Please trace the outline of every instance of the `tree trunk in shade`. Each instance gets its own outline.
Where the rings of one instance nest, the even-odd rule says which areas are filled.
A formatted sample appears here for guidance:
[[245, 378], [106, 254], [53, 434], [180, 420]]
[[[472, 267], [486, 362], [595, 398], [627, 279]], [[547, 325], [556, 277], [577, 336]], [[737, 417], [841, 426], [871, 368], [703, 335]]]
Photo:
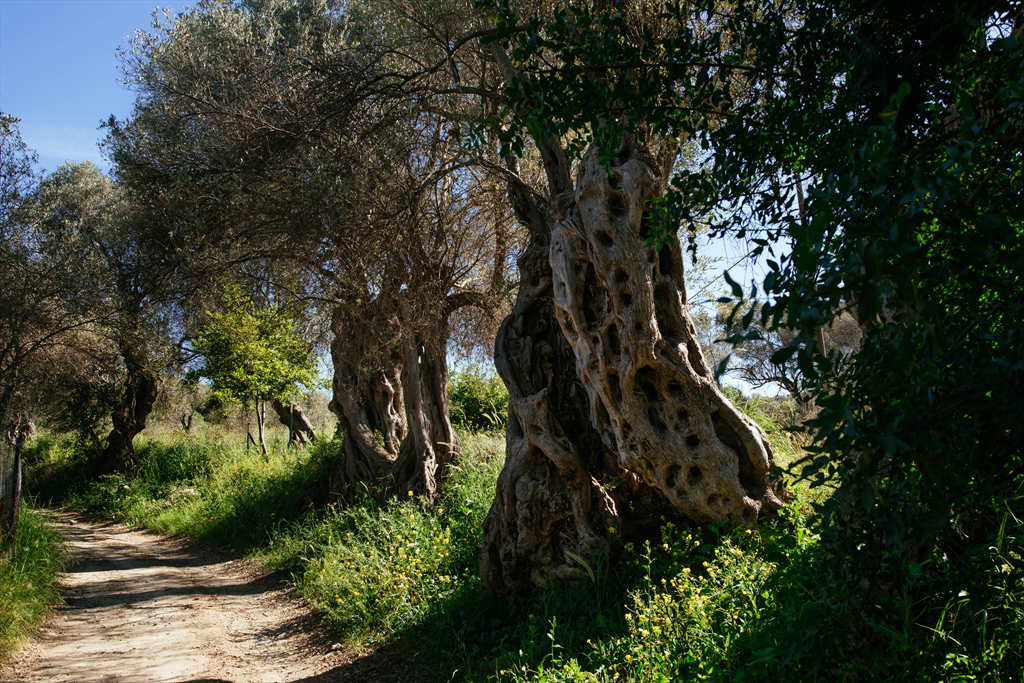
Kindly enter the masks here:
[[127, 469], [134, 461], [134, 438], [145, 429], [147, 419], [153, 408], [159, 393], [159, 381], [155, 374], [145, 368], [145, 363], [129, 361], [127, 379], [122, 400], [111, 415], [113, 427], [107, 438], [107, 444], [100, 458], [98, 469], [100, 474], [106, 474]]

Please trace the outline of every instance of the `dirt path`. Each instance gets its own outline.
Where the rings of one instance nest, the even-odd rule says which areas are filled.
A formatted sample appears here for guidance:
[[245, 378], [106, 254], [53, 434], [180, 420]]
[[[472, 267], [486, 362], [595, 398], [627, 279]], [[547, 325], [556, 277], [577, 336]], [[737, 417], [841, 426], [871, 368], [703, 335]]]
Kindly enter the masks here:
[[63, 579], [66, 603], [48, 620], [38, 638], [4, 667], [0, 680], [15, 683], [239, 683], [364, 681], [392, 679], [395, 669], [382, 676], [370, 658], [360, 660], [334, 644], [312, 610], [276, 578], [261, 572], [253, 565], [199, 543], [66, 515], [59, 522], [70, 542], [75, 561]]

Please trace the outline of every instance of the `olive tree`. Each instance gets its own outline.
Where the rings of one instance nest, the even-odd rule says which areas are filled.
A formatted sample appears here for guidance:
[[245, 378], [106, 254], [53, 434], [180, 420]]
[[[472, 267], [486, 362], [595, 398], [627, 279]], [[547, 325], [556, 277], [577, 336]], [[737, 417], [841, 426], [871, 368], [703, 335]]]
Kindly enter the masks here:
[[39, 185], [31, 166], [36, 157], [22, 142], [15, 118], [0, 114], [0, 238], [0, 266], [4, 274], [4, 285], [0, 290], [0, 424], [6, 425], [25, 409], [24, 392], [35, 383], [41, 371], [56, 361], [62, 350], [74, 345], [78, 333], [91, 330], [104, 316], [90, 278], [81, 277], [90, 250], [87, 241], [74, 230], [52, 230], [41, 224], [38, 201]]
[[50, 375], [77, 364], [83, 357], [78, 353], [93, 346], [97, 328], [103, 322], [105, 310], [89, 279], [80, 277], [89, 252], [88, 243], [75, 230], [48, 230], [40, 223], [37, 199], [40, 185], [32, 166], [36, 158], [21, 139], [16, 118], [0, 113], [0, 270], [3, 274], [3, 285], [0, 289], [0, 428], [6, 438], [0, 440], [0, 534], [4, 543], [14, 536], [20, 499], [21, 464], [20, 453], [31, 415], [32, 394]]
[[[512, 396], [504, 468], [499, 478], [495, 500], [486, 522], [481, 569], [485, 587], [496, 593], [509, 592], [528, 579], [536, 583], [585, 575], [583, 565], [607, 550], [612, 529], [638, 535], [660, 514], [681, 514], [700, 524], [715, 521], [753, 525], [782, 505], [767, 477], [775, 461], [766, 435], [723, 396], [699, 346], [688, 303], [683, 252], [675, 231], [654, 241], [651, 204], [664, 191], [680, 148], [679, 140], [644, 124], [642, 110], [628, 132], [612, 116], [598, 121], [604, 137], [580, 136], [569, 118], [537, 94], [558, 100], [552, 89], [535, 90], [552, 60], [574, 75], [563, 83], [592, 77], [579, 63], [583, 53], [553, 55], [538, 47], [538, 22], [528, 30], [508, 6], [501, 7], [499, 31], [489, 44], [508, 96], [511, 133], [503, 135], [513, 169], [513, 153], [536, 149], [548, 179], [542, 191], [510, 182], [517, 218], [527, 226], [531, 240], [520, 263], [520, 291], [511, 315], [504, 320], [495, 344], [495, 363]], [[639, 39], [671, 29], [660, 23], [660, 4], [628, 3], [618, 7], [628, 32]], [[602, 72], [594, 84], [632, 78], [628, 73]], [[573, 170], [573, 151], [582, 153]]]
[[[570, 12], [526, 29], [501, 6], [506, 35], [527, 62], [542, 51], [559, 55], [559, 69], [535, 68], [522, 90], [536, 109], [561, 114], [570, 129], [613, 141], [620, 130], [641, 135], [645, 128], [693, 136], [707, 151], [706, 164], [678, 172], [652, 214], [652, 240], [670, 239], [680, 221], [708, 222], [714, 235], [755, 236], [767, 267], [762, 279], [730, 285], [736, 321], [753, 333], [755, 315], [764, 329], [800, 331], [768, 360], [777, 365], [794, 360], [798, 390], [813, 398], [820, 411], [808, 425], [815, 437], [801, 475], [837, 486], [818, 519], [827, 551], [820, 556], [832, 603], [851, 607], [803, 627], [800, 654], [766, 668], [807, 679], [835, 676], [838, 655], [848, 676], [898, 677], [908, 670], [938, 670], [968, 651], [990, 652], [988, 643], [1018, 636], [1010, 603], [1019, 599], [1019, 587], [1000, 573], [1020, 571], [1019, 563], [1000, 566], [986, 558], [1006, 555], [1019, 530], [1023, 432], [1020, 425], [1024, 354], [1020, 341], [1023, 173], [1024, 16], [1019, 2], [948, 0], [922, 11], [917, 5], [869, 2], [718, 3], [666, 4], [656, 14], [678, 30], [661, 33], [632, 31], [627, 12]], [[864, 335], [850, 362], [839, 362], [820, 333], [852, 313]], [[953, 603], [984, 619], [959, 621], [937, 636], [915, 630], [921, 623], [939, 623]], [[1001, 676], [1015, 676], [1021, 667], [1018, 655], [997, 658]], [[712, 31], [694, 30], [694, 18], [717, 22]], [[850, 640], [873, 644], [845, 657]], [[744, 312], [742, 298], [762, 301]], [[878, 662], [876, 652], [901, 652]]]
[[[174, 248], [187, 253], [200, 243], [209, 252], [187, 259], [191, 265], [214, 262], [230, 269], [246, 258], [289, 260], [304, 267], [319, 283], [305, 294], [327, 309], [334, 335], [331, 350], [335, 366], [333, 408], [342, 416], [346, 438], [331, 487], [339, 491], [356, 481], [390, 476], [396, 489], [433, 495], [439, 468], [458, 451], [458, 438], [450, 425], [446, 397], [448, 318], [465, 306], [488, 306], [493, 299], [487, 286], [465, 285], [472, 282], [504, 282], [505, 255], [492, 261], [480, 252], [499, 240], [508, 222], [491, 222], [473, 206], [479, 183], [467, 166], [467, 149], [458, 144], [458, 96], [427, 101], [396, 86], [395, 68], [411, 69], [404, 55], [413, 53], [405, 34], [426, 32], [414, 7], [383, 13], [346, 5], [344, 17], [324, 3], [269, 3], [256, 6], [208, 3], [139, 38], [125, 56], [127, 79], [140, 95], [131, 121], [112, 124], [110, 146], [120, 177], [154, 202], [178, 207], [182, 231]], [[417, 49], [443, 59], [447, 48], [435, 35], [432, 44], [419, 43]]]

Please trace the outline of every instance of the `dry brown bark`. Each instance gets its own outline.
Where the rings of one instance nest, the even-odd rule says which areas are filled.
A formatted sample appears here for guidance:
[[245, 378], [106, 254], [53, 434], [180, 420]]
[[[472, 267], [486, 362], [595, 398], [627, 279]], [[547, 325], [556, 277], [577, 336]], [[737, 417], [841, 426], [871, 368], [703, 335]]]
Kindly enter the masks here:
[[347, 497], [359, 484], [375, 482], [388, 472], [399, 452], [400, 444], [406, 433], [406, 427], [402, 404], [402, 362], [399, 350], [393, 342], [396, 335], [389, 287], [372, 297], [366, 287], [342, 296], [332, 315], [331, 328], [333, 337], [330, 348], [334, 371], [332, 384], [333, 394], [329, 407], [341, 420], [342, 446], [329, 474], [329, 486], [333, 496]]
[[550, 188], [547, 200], [512, 181], [510, 191], [519, 220], [529, 227], [531, 242], [520, 262], [520, 289], [515, 308], [501, 326], [495, 346], [495, 364], [511, 395], [505, 466], [498, 479], [496, 497], [485, 523], [481, 573], [485, 589], [498, 595], [517, 590], [525, 580], [541, 585], [556, 579], [583, 578], [586, 564], [609, 550], [610, 539], [650, 533], [662, 514], [682, 515], [698, 523], [718, 521], [751, 525], [781, 504], [765, 477], [774, 460], [765, 434], [724, 399], [704, 361], [686, 305], [683, 260], [678, 242], [660, 250], [643, 246], [647, 236], [647, 203], [661, 189], [663, 169], [645, 146], [627, 138], [608, 172], [594, 148], [584, 156], [573, 184], [558, 141], [549, 140], [542, 150]]
[[618, 506], [601, 484], [610, 482], [618, 472], [613, 458], [591, 425], [586, 393], [576, 377], [575, 356], [557, 322], [552, 291], [552, 276], [549, 261], [551, 215], [566, 208], [572, 192], [568, 164], [557, 143], [552, 141], [544, 148], [550, 193], [546, 199], [518, 180], [518, 162], [510, 158], [509, 194], [518, 219], [531, 238], [518, 263], [520, 280], [516, 303], [500, 327], [495, 343], [495, 366], [510, 393], [510, 403], [506, 435], [506, 461], [497, 482], [495, 499], [485, 521], [481, 576], [484, 587], [496, 595], [516, 591], [525, 580], [543, 584], [557, 579], [582, 578], [584, 569], [569, 554], [591, 558], [605, 549], [608, 530], [618, 523]]
[[340, 494], [360, 482], [372, 484], [380, 480], [394, 493], [419, 495], [433, 501], [442, 467], [459, 451], [459, 439], [450, 422], [447, 389], [448, 380], [447, 357], [450, 317], [454, 311], [466, 306], [487, 307], [493, 297], [485, 293], [457, 289], [459, 241], [444, 234], [454, 227], [421, 215], [416, 201], [402, 214], [402, 233], [394, 239], [384, 273], [372, 296], [369, 288], [349, 296], [335, 311], [332, 328], [335, 337], [331, 347], [335, 370], [332, 409], [342, 418], [345, 432], [341, 456], [331, 472], [331, 491]]
[[696, 330], [687, 310], [683, 263], [680, 246], [675, 242], [659, 251], [643, 246], [647, 236], [645, 221], [648, 202], [660, 188], [659, 169], [646, 150], [627, 141], [610, 178], [593, 148], [581, 162], [574, 206], [553, 228], [550, 256], [558, 321], [576, 353], [580, 377], [590, 399], [592, 422], [625, 470], [635, 472], [670, 501], [675, 508], [696, 522], [725, 521], [753, 525], [765, 505], [775, 510], [781, 505], [765, 481], [772, 462], [771, 446], [761, 429], [722, 396], [698, 346]]
[[451, 424], [447, 392], [448, 374], [446, 353], [448, 336], [448, 312], [443, 309], [424, 329], [418, 330], [411, 326], [405, 326], [402, 335], [402, 384], [408, 431], [391, 473], [391, 484], [399, 495], [420, 495], [432, 502], [436, 493], [440, 471], [459, 451], [459, 439]]

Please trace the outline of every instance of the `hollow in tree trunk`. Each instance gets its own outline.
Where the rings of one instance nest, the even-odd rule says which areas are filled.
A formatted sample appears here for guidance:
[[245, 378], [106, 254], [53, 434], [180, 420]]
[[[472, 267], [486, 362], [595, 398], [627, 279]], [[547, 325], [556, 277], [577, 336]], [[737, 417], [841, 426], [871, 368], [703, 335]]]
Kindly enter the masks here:
[[577, 182], [576, 206], [553, 226], [550, 259], [553, 275], [555, 304], [560, 327], [574, 348], [581, 380], [590, 400], [592, 422], [625, 470], [637, 473], [685, 515], [698, 523], [721, 521], [753, 525], [760, 515], [782, 505], [765, 479], [774, 459], [765, 433], [722, 396], [698, 346], [696, 330], [687, 310], [682, 253], [676, 240], [659, 251], [645, 246], [647, 202], [659, 188], [658, 173], [653, 157], [627, 139], [610, 179], [594, 148], [583, 159]]
[[661, 172], [647, 148], [627, 138], [608, 175], [594, 148], [583, 159], [573, 188], [556, 141], [543, 151], [552, 191], [547, 205], [514, 185], [511, 193], [518, 218], [530, 229], [531, 241], [520, 262], [520, 291], [513, 313], [503, 322], [496, 341], [494, 362], [511, 395], [505, 466], [498, 480], [495, 500], [485, 522], [481, 574], [485, 589], [499, 595], [517, 590], [526, 579], [538, 584], [584, 576], [583, 566], [608, 550], [609, 538], [653, 535], [661, 515], [682, 515], [698, 523], [721, 521], [751, 525], [781, 504], [765, 477], [774, 460], [765, 435], [723, 397], [704, 361], [686, 305], [682, 253], [676, 241], [659, 251], [642, 245], [647, 237], [647, 203], [659, 189]]

